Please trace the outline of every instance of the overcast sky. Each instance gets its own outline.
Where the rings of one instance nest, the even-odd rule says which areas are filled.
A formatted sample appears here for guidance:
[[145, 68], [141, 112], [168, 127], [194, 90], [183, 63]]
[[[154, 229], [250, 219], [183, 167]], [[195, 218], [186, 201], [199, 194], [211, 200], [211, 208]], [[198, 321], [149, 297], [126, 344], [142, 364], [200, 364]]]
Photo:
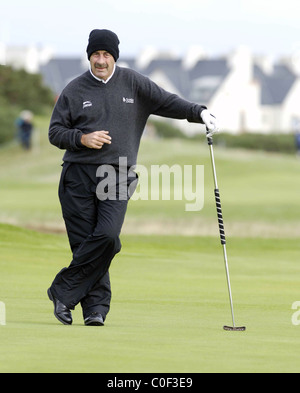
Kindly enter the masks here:
[[81, 55], [85, 53], [89, 32], [95, 28], [106, 28], [115, 31], [119, 36], [121, 43], [120, 49], [123, 56], [136, 55], [146, 46], [154, 46], [161, 50], [171, 49], [182, 56], [191, 45], [201, 45], [208, 54], [215, 56], [225, 54], [240, 45], [248, 45], [254, 54], [264, 54], [276, 58], [282, 55], [300, 54], [300, 0], [131, 0], [54, 0], [48, 1], [26, 0], [0, 1], [0, 40], [12, 45], [19, 44], [26, 45], [33, 44], [50, 45], [57, 55]]

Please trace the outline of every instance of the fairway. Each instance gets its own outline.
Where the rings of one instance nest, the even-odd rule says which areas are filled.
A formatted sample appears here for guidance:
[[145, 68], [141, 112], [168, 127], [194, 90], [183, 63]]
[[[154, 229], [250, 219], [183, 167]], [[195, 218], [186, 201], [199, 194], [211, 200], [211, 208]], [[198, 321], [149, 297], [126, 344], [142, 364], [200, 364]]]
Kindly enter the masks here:
[[46, 292], [57, 272], [72, 260], [62, 219], [57, 193], [62, 153], [48, 144], [46, 131], [47, 119], [37, 119], [40, 130], [40, 145], [28, 154], [12, 145], [0, 150], [0, 301], [6, 305], [6, 326], [0, 326], [0, 372], [135, 373], [273, 372], [299, 372], [300, 325], [296, 325], [292, 305], [300, 299], [299, 287], [300, 257], [299, 160], [292, 156], [233, 150], [216, 147], [215, 151], [227, 239], [227, 247], [237, 325], [247, 325], [247, 332], [224, 332], [223, 325], [231, 325], [231, 318], [222, 250], [219, 239], [209, 152], [206, 143], [177, 140], [143, 140], [139, 162], [147, 167], [153, 164], [204, 165], [205, 206], [200, 212], [185, 212], [185, 201], [132, 201], [129, 206], [122, 236], [123, 249], [110, 266], [113, 295], [111, 311], [103, 328], [84, 327], [80, 306], [73, 312], [74, 326], [62, 326], [54, 317], [52, 303], [48, 300]]
[[[299, 176], [300, 162], [296, 157], [277, 154], [266, 154], [262, 152], [252, 152], [215, 147], [215, 157], [227, 236], [287, 238], [299, 238], [300, 232], [300, 182], [296, 181]], [[47, 138], [48, 119], [37, 119], [37, 126], [40, 130], [40, 144], [30, 153], [24, 152], [17, 148], [9, 147], [0, 150], [0, 222], [3, 222], [45, 231], [63, 231], [64, 227], [57, 192], [63, 152], [50, 145]], [[169, 201], [138, 200], [130, 202], [123, 233], [130, 234], [185, 235], [218, 236], [211, 166], [208, 147], [205, 140], [197, 142], [182, 140], [154, 140], [145, 138], [141, 145], [138, 163], [149, 169], [151, 165], [179, 165], [204, 166], [204, 208], [199, 212], [185, 212], [186, 200], [178, 201], [173, 198]]]

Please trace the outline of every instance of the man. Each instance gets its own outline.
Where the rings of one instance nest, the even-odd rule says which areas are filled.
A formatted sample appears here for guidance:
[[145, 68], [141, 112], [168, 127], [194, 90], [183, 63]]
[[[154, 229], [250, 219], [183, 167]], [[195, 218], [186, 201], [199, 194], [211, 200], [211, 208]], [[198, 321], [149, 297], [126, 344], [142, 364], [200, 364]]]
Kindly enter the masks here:
[[33, 126], [32, 122], [33, 118], [33, 114], [29, 111], [25, 110], [20, 113], [20, 114], [19, 118], [18, 118], [16, 123], [18, 128], [18, 134], [21, 144], [22, 147], [26, 150], [30, 150], [31, 148], [31, 141], [33, 129]]
[[[115, 66], [119, 56], [119, 40], [116, 34], [108, 30], [94, 30], [90, 33], [87, 53], [90, 64], [90, 70], [71, 82], [62, 92], [54, 109], [49, 130], [49, 141], [60, 149], [66, 150], [59, 188], [59, 196], [73, 257], [71, 264], [57, 275], [48, 291], [48, 296], [54, 304], [54, 314], [62, 324], [72, 325], [72, 311], [77, 304], [81, 303], [85, 325], [90, 326], [103, 326], [110, 307], [111, 295], [109, 268], [114, 256], [122, 249], [119, 237], [125, 216], [129, 197], [124, 198], [124, 187], [128, 190], [137, 179], [136, 174], [128, 173], [127, 167], [135, 166], [142, 134], [148, 118], [151, 114], [205, 124], [211, 132], [217, 131], [216, 120], [205, 107], [188, 102], [162, 89], [149, 79], [132, 70]], [[116, 171], [115, 187], [117, 198], [104, 198], [97, 196], [97, 186], [105, 179], [104, 172], [100, 168], [106, 165], [114, 167]], [[119, 169], [119, 158], [126, 159], [127, 168]]]

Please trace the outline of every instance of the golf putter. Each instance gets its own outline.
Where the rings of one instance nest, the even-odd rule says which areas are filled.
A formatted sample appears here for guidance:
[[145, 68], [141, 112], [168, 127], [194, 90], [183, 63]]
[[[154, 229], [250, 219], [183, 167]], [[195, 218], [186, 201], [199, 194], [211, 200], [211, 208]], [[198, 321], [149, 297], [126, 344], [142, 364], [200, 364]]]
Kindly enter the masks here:
[[245, 331], [247, 327], [237, 327], [235, 324], [234, 312], [232, 294], [231, 288], [229, 271], [227, 254], [226, 245], [226, 241], [221, 203], [220, 196], [217, 179], [216, 168], [214, 156], [213, 143], [213, 138], [209, 135], [210, 133], [207, 128], [207, 141], [209, 146], [212, 166], [213, 173], [215, 186], [215, 192], [214, 190], [215, 196], [216, 204], [218, 219], [220, 236], [221, 242], [223, 249], [225, 266], [229, 296], [233, 326], [224, 326], [223, 329], [227, 331]]

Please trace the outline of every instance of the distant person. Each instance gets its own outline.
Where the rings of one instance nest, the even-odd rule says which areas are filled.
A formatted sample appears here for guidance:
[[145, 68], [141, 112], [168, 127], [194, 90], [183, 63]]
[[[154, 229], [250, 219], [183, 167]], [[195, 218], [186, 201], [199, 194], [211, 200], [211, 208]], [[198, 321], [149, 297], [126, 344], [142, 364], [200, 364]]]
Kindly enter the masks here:
[[[89, 37], [87, 53], [91, 68], [74, 80], [64, 89], [57, 102], [52, 115], [49, 131], [50, 142], [58, 148], [66, 150], [59, 189], [59, 195], [73, 257], [70, 267], [60, 270], [48, 291], [48, 296], [54, 304], [54, 314], [59, 321], [67, 326], [72, 324], [72, 311], [79, 302], [82, 307], [85, 326], [102, 326], [109, 311], [111, 299], [109, 268], [112, 260], [121, 249], [120, 234], [126, 212], [129, 196], [129, 192], [124, 193], [124, 188], [132, 190], [131, 184], [138, 181], [136, 173], [128, 173], [129, 167], [135, 166], [141, 138], [148, 118], [152, 114], [170, 118], [185, 119], [190, 122], [206, 124], [211, 133], [218, 131], [217, 121], [204, 106], [192, 103], [164, 90], [148, 78], [130, 69], [116, 66], [119, 55], [119, 40], [116, 34], [108, 30], [93, 30]], [[113, 186], [116, 198], [101, 199], [96, 191], [99, 185], [103, 180], [106, 166], [114, 167], [116, 175]], [[126, 160], [126, 167], [119, 168], [119, 158]]]
[[26, 150], [30, 150], [32, 142], [31, 143], [32, 138], [33, 126], [33, 113], [27, 110], [25, 110], [20, 113], [20, 115], [18, 119], [17, 118], [18, 137], [20, 141], [22, 147]]

